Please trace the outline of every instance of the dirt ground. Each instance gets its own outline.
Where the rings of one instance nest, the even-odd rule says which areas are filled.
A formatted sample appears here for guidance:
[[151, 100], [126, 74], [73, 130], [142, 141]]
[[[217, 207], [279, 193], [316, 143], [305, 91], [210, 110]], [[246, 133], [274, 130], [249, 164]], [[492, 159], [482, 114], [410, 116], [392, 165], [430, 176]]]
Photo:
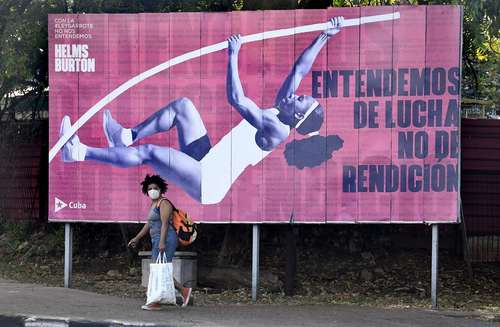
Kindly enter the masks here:
[[[261, 268], [276, 283], [260, 287], [258, 303], [291, 304], [353, 304], [386, 308], [430, 308], [430, 254], [425, 250], [397, 251], [389, 253], [384, 249], [351, 253], [300, 251], [297, 264], [296, 295], [286, 296], [283, 289], [284, 273], [283, 258], [272, 253], [261, 258]], [[439, 305], [440, 309], [463, 311], [481, 315], [484, 319], [500, 321], [500, 263], [473, 264], [473, 278], [469, 280], [465, 262], [459, 257], [441, 250], [439, 273]], [[63, 258], [61, 244], [51, 247], [50, 242], [42, 232], [23, 242], [13, 242], [6, 233], [0, 236], [0, 277], [25, 282], [54, 286], [63, 286]], [[72, 287], [93, 292], [141, 299], [145, 297], [145, 290], [141, 285], [140, 258], [136, 255], [129, 259], [126, 254], [112, 255], [105, 252], [93, 257], [74, 256]], [[251, 303], [250, 288], [246, 285], [231, 289], [209, 287], [200, 283], [194, 293], [195, 305], [240, 304]], [[199, 265], [213, 265], [217, 253], [206, 253]], [[250, 272], [250, 266], [236, 267], [244, 274]]]

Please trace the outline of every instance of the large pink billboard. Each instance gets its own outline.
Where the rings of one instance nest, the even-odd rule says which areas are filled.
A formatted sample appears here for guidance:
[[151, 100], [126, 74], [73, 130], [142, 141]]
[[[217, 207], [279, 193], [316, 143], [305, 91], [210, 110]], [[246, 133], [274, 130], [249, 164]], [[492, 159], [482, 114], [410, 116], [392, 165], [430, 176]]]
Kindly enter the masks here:
[[50, 120], [49, 143], [49, 220], [54, 221], [144, 222], [150, 201], [141, 194], [140, 183], [146, 174], [159, 174], [169, 183], [167, 197], [199, 222], [270, 223], [347, 223], [366, 222], [389, 223], [458, 222], [461, 26], [461, 8], [457, 6], [403, 6], [388, 7], [333, 8], [321, 10], [306, 10], [200, 13], [49, 15]]

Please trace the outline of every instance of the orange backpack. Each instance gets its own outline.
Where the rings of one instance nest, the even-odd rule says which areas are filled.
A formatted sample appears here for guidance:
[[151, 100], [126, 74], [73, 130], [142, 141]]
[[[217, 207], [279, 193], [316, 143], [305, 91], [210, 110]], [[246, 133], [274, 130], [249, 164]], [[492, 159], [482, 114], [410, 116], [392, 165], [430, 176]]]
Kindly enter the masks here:
[[187, 246], [191, 244], [196, 240], [197, 234], [197, 226], [189, 216], [186, 212], [175, 207], [170, 200], [166, 199], [172, 206], [173, 209], [172, 214], [172, 219], [171, 223], [178, 236], [179, 243], [183, 246]]

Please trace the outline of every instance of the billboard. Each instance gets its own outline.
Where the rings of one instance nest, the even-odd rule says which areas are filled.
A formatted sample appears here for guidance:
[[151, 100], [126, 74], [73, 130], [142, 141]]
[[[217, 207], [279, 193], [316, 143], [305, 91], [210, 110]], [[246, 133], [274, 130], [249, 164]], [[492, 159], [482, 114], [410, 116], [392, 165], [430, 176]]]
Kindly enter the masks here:
[[149, 200], [141, 194], [140, 184], [146, 174], [160, 174], [170, 185], [166, 196], [200, 222], [270, 223], [389, 223], [456, 222], [458, 214], [461, 28], [461, 8], [457, 6], [402, 6], [398, 7], [368, 7], [309, 10], [198, 13], [49, 15], [50, 122], [49, 135], [49, 220], [57, 221], [145, 222]]

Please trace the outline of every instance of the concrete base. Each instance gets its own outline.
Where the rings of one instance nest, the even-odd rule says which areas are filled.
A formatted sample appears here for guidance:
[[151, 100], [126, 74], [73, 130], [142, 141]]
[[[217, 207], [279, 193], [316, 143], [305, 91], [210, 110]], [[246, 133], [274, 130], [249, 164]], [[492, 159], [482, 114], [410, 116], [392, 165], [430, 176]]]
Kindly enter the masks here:
[[[174, 278], [184, 286], [189, 287], [195, 288], [197, 285], [197, 254], [194, 252], [176, 251], [172, 262], [173, 264], [173, 270]], [[149, 266], [152, 260], [150, 259], [151, 253], [150, 251], [142, 251], [138, 254], [143, 257], [148, 257], [142, 259], [142, 277], [141, 284], [144, 288], [148, 286], [149, 276]]]

